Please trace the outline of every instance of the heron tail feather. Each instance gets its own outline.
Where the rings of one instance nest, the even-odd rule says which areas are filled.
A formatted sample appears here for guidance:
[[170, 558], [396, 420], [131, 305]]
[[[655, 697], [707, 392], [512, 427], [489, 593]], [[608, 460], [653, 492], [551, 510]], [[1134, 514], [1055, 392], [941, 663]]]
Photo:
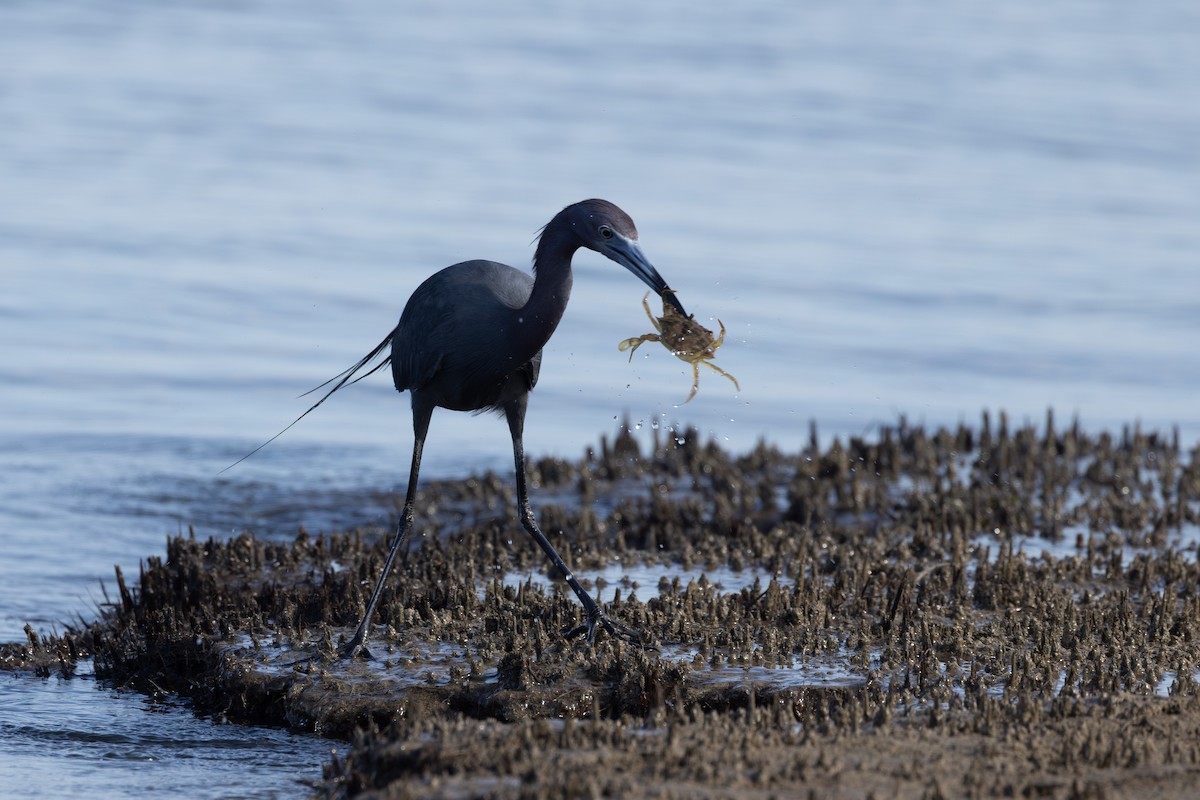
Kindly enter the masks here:
[[320, 390], [331, 384], [335, 384], [321, 398], [288, 425], [273, 436], [233, 463], [221, 470], [218, 474], [226, 472], [249, 458], [277, 439], [322, 404], [331, 396], [345, 385], [356, 383], [378, 371], [390, 363], [390, 355], [385, 357], [382, 361], [361, 375], [355, 375], [377, 357], [384, 349], [390, 345], [395, 331], [393, 331], [365, 356], [349, 368], [299, 396], [304, 397]]

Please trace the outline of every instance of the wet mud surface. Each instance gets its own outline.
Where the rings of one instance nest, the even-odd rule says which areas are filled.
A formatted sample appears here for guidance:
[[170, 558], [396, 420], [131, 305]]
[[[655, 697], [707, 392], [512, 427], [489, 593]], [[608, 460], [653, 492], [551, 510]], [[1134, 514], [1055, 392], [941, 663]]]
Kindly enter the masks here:
[[643, 633], [653, 646], [645, 649], [600, 635], [594, 646], [561, 634], [583, 620], [579, 605], [514, 519], [513, 487], [507, 475], [425, 484], [418, 506], [416, 543], [398, 563], [377, 614], [370, 659], [339, 661], [336, 648], [352, 634], [385, 556], [386, 531], [299, 535], [294, 541], [173, 539], [164, 558], [149, 558], [136, 579], [120, 575], [100, 620], [85, 627], [0, 647], [0, 666], [70, 675], [78, 658], [93, 657], [99, 677], [148, 692], [178, 692], [204, 712], [247, 723], [294, 726], [353, 741], [350, 754], [327, 765], [318, 797], [1051, 797], [1056, 798], [1189, 797], [1200, 783], [1200, 451], [1182, 452], [1174, 437], [1129, 430], [1095, 436], [1053, 424], [1013, 429], [1002, 415], [971, 427], [935, 431], [899, 424], [871, 437], [786, 455], [764, 444], [748, 454], [730, 455], [692, 433], [661, 434], [649, 453], [622, 435], [577, 462], [547, 460], [531, 463], [531, 496], [543, 530], [612, 616]]

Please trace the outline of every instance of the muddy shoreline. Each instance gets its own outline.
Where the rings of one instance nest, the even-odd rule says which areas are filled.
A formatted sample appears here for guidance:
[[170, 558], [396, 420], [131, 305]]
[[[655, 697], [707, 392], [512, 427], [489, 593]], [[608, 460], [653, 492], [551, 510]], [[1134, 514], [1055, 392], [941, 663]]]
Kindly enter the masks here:
[[[174, 692], [191, 699], [199, 712], [252, 724], [285, 725], [353, 741], [350, 755], [327, 765], [316, 796], [671, 797], [1186, 797], [1200, 784], [1200, 451], [1182, 452], [1176, 437], [1128, 428], [1108, 435], [1056, 427], [1052, 416], [1036, 429], [985, 415], [977, 426], [932, 430], [900, 423], [873, 436], [785, 454], [765, 443], [745, 455], [731, 455], [692, 431], [658, 435], [648, 453], [622, 434], [575, 462], [547, 459], [531, 463], [531, 498], [543, 528], [579, 577], [604, 592], [610, 614], [647, 635], [651, 649], [601, 637], [594, 647], [560, 634], [582, 620], [579, 606], [514, 520], [511, 479], [493, 474], [423, 486], [413, 548], [401, 559], [380, 605], [370, 660], [347, 663], [332, 658], [357, 621], [384, 557], [386, 531], [298, 535], [294, 541], [172, 539], [165, 557], [147, 558], [136, 581], [120, 574], [98, 621], [52, 637], [29, 629], [27, 641], [0, 646], [0, 668], [70, 674], [79, 659], [93, 657], [98, 677], [150, 693]], [[622, 582], [627, 573], [660, 578]]]

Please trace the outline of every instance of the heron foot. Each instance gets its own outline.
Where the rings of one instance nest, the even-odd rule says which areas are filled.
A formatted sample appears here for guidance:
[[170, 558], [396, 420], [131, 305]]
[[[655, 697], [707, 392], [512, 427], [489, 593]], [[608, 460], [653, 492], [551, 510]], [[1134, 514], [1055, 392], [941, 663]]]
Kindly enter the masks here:
[[572, 638], [585, 634], [589, 646], [594, 644], [598, 628], [603, 628], [609, 635], [643, 648], [650, 648], [649, 644], [640, 632], [608, 616], [597, 608], [594, 612], [588, 613], [587, 621], [563, 632], [564, 638]]
[[349, 660], [357, 658], [364, 660], [371, 660], [373, 657], [366, 645], [366, 637], [361, 635], [361, 630], [349, 643], [338, 649], [338, 660]]
[[374, 658], [364, 643], [355, 647], [347, 646], [340, 651], [338, 655], [340, 660], [351, 660], [355, 659], [370, 660]]

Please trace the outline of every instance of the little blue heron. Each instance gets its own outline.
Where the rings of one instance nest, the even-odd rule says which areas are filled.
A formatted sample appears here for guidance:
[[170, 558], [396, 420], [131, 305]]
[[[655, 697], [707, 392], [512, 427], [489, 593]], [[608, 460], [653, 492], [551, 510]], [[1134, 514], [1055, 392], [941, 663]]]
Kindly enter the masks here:
[[[587, 622], [564, 633], [568, 638], [583, 633], [593, 643], [598, 625], [617, 637], [638, 641], [638, 633], [605, 615], [595, 600], [586, 592], [538, 526], [528, 500], [523, 447], [523, 432], [528, 396], [538, 379], [543, 348], [554, 332], [566, 308], [572, 284], [571, 258], [580, 247], [590, 248], [626, 268], [686, 317], [678, 298], [641, 251], [633, 219], [609, 201], [591, 199], [564, 208], [542, 229], [533, 260], [533, 276], [495, 261], [474, 260], [451, 265], [428, 278], [412, 294], [395, 329], [358, 363], [318, 388], [335, 384], [309, 411], [347, 383], [363, 379], [390, 362], [396, 390], [410, 393], [415, 437], [405, 502], [393, 541], [356, 633], [344, 652], [346, 656], [365, 655], [369, 626], [397, 553], [401, 550], [413, 525], [413, 508], [423, 448], [434, 408], [474, 412], [503, 412], [512, 438], [519, 521], [562, 574], [584, 608]], [[357, 374], [390, 345], [390, 355], [361, 376]]]

